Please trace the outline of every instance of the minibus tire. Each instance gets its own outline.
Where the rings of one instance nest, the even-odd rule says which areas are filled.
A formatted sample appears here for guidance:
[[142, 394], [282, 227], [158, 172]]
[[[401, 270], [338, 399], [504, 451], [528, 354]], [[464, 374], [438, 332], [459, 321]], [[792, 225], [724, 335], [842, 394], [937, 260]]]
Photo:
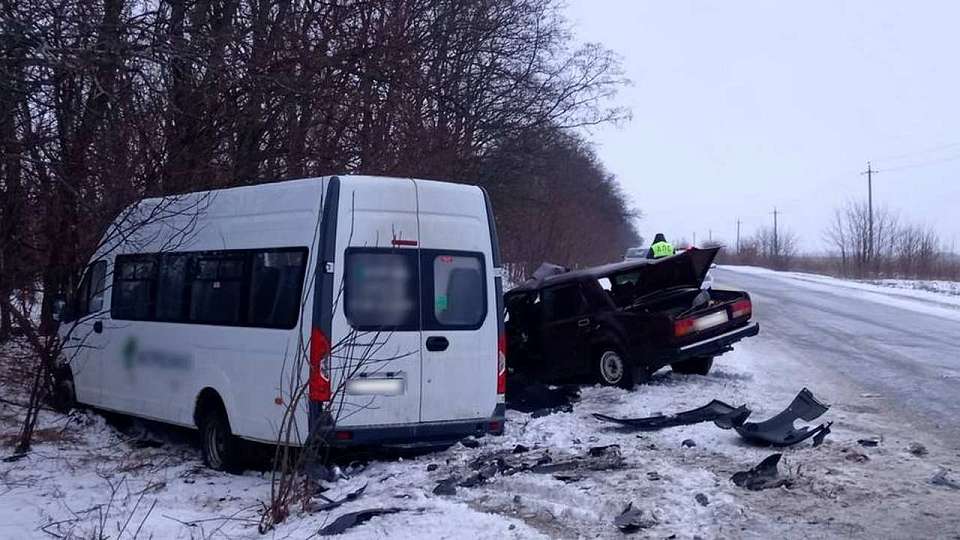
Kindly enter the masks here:
[[226, 414], [220, 407], [212, 407], [202, 414], [199, 426], [202, 457], [205, 465], [214, 470], [230, 472], [237, 472], [240, 467], [240, 441], [232, 434]]

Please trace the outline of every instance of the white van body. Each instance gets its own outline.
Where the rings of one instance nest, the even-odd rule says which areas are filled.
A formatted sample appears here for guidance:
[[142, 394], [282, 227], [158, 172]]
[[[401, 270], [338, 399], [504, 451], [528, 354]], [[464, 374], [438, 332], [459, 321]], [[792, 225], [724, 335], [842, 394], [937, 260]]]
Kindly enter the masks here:
[[302, 445], [319, 424], [336, 427], [324, 437], [334, 444], [409, 444], [453, 441], [472, 433], [502, 432], [504, 415], [500, 263], [489, 197], [476, 186], [410, 179], [342, 176], [287, 181], [144, 200], [111, 226], [131, 230], [92, 258], [71, 321], [60, 325], [78, 402], [94, 407], [183, 426], [196, 427], [204, 406], [222, 405], [234, 436], [259, 442], [277, 442], [286, 409], [300, 388], [309, 387], [294, 415], [295, 432], [288, 444]]

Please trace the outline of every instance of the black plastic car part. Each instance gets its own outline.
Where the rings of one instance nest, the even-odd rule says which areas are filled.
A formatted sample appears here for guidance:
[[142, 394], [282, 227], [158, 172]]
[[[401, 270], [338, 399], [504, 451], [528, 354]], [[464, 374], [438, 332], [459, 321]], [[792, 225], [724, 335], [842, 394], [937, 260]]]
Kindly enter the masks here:
[[641, 431], [654, 431], [666, 428], [712, 421], [719, 427], [727, 429], [741, 425], [750, 414], [750, 410], [743, 406], [735, 407], [718, 400], [712, 400], [711, 402], [700, 408], [669, 415], [661, 414], [644, 418], [617, 418], [597, 413], [592, 416], [602, 421], [610, 422]]
[[816, 399], [810, 390], [803, 388], [786, 409], [775, 416], [762, 422], [744, 422], [733, 427], [744, 439], [759, 444], [780, 447], [793, 445], [814, 436], [814, 445], [818, 446], [830, 431], [831, 423], [825, 423], [811, 429], [808, 425], [798, 429], [794, 426], [795, 420], [802, 419], [808, 421], [812, 421], [824, 414], [830, 407]]

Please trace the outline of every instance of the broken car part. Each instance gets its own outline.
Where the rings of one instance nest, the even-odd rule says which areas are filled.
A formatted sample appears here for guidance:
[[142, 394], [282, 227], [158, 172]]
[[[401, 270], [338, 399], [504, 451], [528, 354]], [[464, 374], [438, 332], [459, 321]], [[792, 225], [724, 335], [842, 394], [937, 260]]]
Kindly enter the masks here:
[[741, 425], [751, 412], [745, 406], [735, 407], [718, 400], [712, 400], [711, 402], [700, 408], [669, 415], [661, 414], [645, 418], [625, 419], [617, 418], [597, 413], [592, 415], [600, 420], [619, 424], [623, 426], [643, 431], [653, 431], [675, 426], [695, 424], [701, 422], [714, 421], [720, 428], [727, 429]]
[[400, 508], [386, 508], [378, 509], [374, 508], [345, 514], [340, 516], [331, 523], [318, 531], [318, 535], [323, 536], [327, 536], [338, 535], [355, 526], [363, 523], [376, 516], [391, 514], [406, 511], [406, 509]]
[[327, 511], [335, 509], [343, 504], [357, 499], [363, 494], [367, 486], [366, 484], [352, 492], [347, 493], [342, 499], [337, 500], [333, 500], [321, 495], [320, 496], [328, 502], [314, 507], [313, 510], [318, 511]]
[[807, 426], [798, 429], [794, 426], [794, 422], [799, 419], [812, 421], [819, 417], [827, 411], [829, 407], [816, 399], [810, 390], [803, 388], [785, 410], [773, 417], [763, 422], [746, 422], [734, 427], [743, 438], [754, 443], [779, 447], [792, 445], [812, 437], [818, 436], [818, 443], [829, 432], [831, 423], [822, 424], [812, 429]]
[[740, 471], [731, 476], [731, 480], [735, 485], [750, 490], [756, 491], [784, 486], [789, 487], [792, 483], [791, 479], [778, 477], [778, 464], [782, 456], [779, 452], [769, 456], [756, 466], [746, 471]]
[[623, 533], [630, 533], [642, 529], [650, 528], [659, 524], [659, 522], [654, 514], [635, 507], [630, 502], [623, 512], [614, 519], [614, 523]]
[[506, 402], [507, 408], [524, 413], [532, 413], [535, 418], [559, 412], [572, 412], [572, 403], [579, 400], [580, 392], [578, 387], [571, 385], [553, 387], [540, 383], [531, 384], [516, 384], [512, 386], [508, 384], [507, 389]]

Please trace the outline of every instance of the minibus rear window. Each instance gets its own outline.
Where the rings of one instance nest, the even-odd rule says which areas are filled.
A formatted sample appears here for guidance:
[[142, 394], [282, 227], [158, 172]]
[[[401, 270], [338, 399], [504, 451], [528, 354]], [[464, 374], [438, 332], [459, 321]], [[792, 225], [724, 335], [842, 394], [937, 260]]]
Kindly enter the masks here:
[[350, 325], [359, 330], [385, 330], [398, 331], [419, 329], [419, 296], [417, 251], [405, 250], [366, 248], [356, 248], [347, 251], [345, 262], [345, 290], [344, 301], [345, 313]]
[[483, 322], [486, 310], [485, 281], [482, 254], [452, 254], [440, 253], [431, 255], [432, 277], [432, 304], [433, 318], [437, 325], [437, 329], [448, 328], [476, 328]]

